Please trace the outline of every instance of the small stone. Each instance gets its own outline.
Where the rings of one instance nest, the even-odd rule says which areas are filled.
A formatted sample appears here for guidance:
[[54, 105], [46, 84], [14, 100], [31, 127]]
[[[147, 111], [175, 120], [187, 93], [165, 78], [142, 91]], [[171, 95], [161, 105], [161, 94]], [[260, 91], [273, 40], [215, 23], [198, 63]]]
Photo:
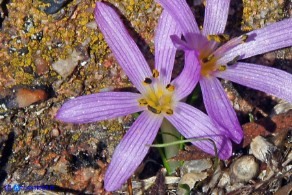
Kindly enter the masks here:
[[80, 53], [75, 50], [73, 50], [70, 56], [66, 59], [65, 60], [61, 59], [56, 62], [52, 64], [53, 69], [64, 78], [67, 78], [74, 70], [80, 60], [83, 59], [83, 58]]
[[67, 161], [65, 156], [62, 156], [55, 165], [50, 167], [49, 171], [58, 174], [56, 173], [66, 174], [68, 170], [68, 164], [69, 162]]
[[48, 72], [49, 70], [49, 63], [41, 57], [39, 56], [37, 57], [36, 58], [34, 62], [36, 67], [36, 71], [38, 75], [42, 75]]
[[230, 176], [231, 180], [233, 183], [238, 182], [245, 182], [249, 181], [258, 175], [259, 167], [259, 166], [254, 157], [250, 155], [246, 155], [239, 158], [234, 162], [231, 164], [230, 173], [231, 171]]
[[45, 100], [47, 99], [48, 95], [45, 90], [39, 89], [33, 90], [22, 88], [20, 89], [18, 89], [16, 95], [16, 101], [18, 105], [19, 108], [23, 108], [28, 106], [34, 103]]
[[53, 129], [51, 133], [52, 137], [58, 137], [60, 134], [59, 130], [55, 128], [56, 129]]
[[[192, 189], [196, 183], [196, 182], [201, 181], [207, 178], [208, 174], [206, 172], [202, 172], [200, 173], [188, 173], [184, 175], [181, 179], [178, 184], [180, 185], [182, 184], [186, 184], [188, 185], [190, 189]], [[177, 191], [177, 194], [182, 195], [186, 194], [186, 190], [182, 188], [179, 187]]]
[[292, 104], [284, 100], [280, 100], [280, 101], [273, 109], [271, 114], [272, 116], [275, 115], [288, 112], [290, 110], [292, 110]]
[[212, 167], [212, 163], [210, 159], [202, 159], [200, 160], [186, 161], [182, 167], [181, 166], [180, 172], [181, 170], [181, 175], [184, 175], [188, 173], [199, 173], [203, 171]]
[[44, 10], [45, 13], [50, 14], [54, 14], [56, 13], [64, 7], [69, 1], [70, 0], [42, 0], [42, 2], [46, 3], [50, 6], [47, 6]]
[[224, 172], [221, 177], [218, 183], [218, 187], [222, 188], [230, 184], [230, 175], [226, 172]]
[[250, 148], [252, 154], [259, 160], [263, 162], [267, 162], [267, 161], [272, 153], [276, 148], [273, 144], [269, 142], [264, 138], [261, 136], [257, 136], [251, 141]]

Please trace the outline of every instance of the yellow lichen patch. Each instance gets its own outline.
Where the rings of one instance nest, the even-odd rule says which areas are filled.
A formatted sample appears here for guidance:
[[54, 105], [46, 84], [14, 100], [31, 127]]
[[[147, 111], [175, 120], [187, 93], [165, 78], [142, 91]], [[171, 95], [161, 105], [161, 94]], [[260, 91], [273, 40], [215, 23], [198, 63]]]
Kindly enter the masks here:
[[72, 136], [72, 140], [75, 142], [79, 139], [80, 135], [80, 133], [76, 133]]
[[[18, 67], [27, 67], [36, 72], [36, 68], [34, 62], [36, 55], [40, 56], [45, 60], [51, 64], [60, 59], [66, 59], [72, 50], [77, 47], [90, 47], [90, 53], [101, 61], [109, 52], [107, 45], [98, 29], [93, 29], [86, 26], [90, 22], [94, 22], [94, 17], [93, 12], [95, 4], [95, 1], [91, 0], [82, 1], [82, 2], [73, 1], [66, 6], [65, 9], [64, 16], [57, 13], [55, 16], [47, 14], [39, 8], [45, 5], [40, 1], [32, 2], [27, 0], [21, 1], [14, 0], [7, 5], [9, 16], [3, 23], [4, 28], [1, 37], [5, 37], [4, 41], [8, 42], [6, 43], [5, 48], [1, 48], [1, 59], [0, 66], [9, 66], [10, 70], [8, 74], [16, 80], [15, 84], [31, 84], [34, 80], [33, 72], [29, 73], [22, 68]], [[0, 87], [12, 87], [12, 85], [0, 83]], [[55, 77], [55, 79], [59, 79], [56, 74], [49, 73], [51, 77]], [[96, 63], [96, 60], [92, 59], [89, 63]], [[11, 34], [11, 29], [13, 29], [14, 34]], [[59, 19], [56, 19], [58, 14]], [[17, 75], [19, 75], [25, 76], [23, 77]]]
[[260, 28], [264, 26], [268, 23], [273, 23], [280, 20], [284, 17], [284, 13], [283, 10], [285, 7], [285, 1], [265, 0], [266, 1], [250, 0], [243, 0], [243, 13], [242, 20], [243, 18], [242, 25], [242, 30], [247, 31], [251, 31], [251, 30]]

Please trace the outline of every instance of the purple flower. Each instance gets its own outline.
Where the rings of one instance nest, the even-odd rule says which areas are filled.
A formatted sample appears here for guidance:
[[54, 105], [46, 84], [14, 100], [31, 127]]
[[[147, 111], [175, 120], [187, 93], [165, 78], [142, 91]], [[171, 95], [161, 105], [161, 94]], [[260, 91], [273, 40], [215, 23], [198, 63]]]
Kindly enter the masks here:
[[[164, 118], [171, 122], [184, 137], [189, 138], [210, 138], [215, 142], [219, 153], [219, 158], [226, 159], [230, 157], [232, 150], [231, 142], [225, 135], [223, 128], [217, 128], [205, 114], [191, 106], [179, 101], [190, 94], [198, 81], [200, 70], [198, 64], [197, 57], [194, 51], [186, 52], [186, 58], [190, 63], [186, 64], [182, 72], [178, 77], [171, 81], [171, 75], [173, 67], [176, 50], [169, 36], [180, 33], [176, 24], [165, 11], [160, 18], [155, 37], [155, 69], [151, 71], [145, 59], [135, 43], [128, 33], [119, 17], [112, 8], [102, 2], [97, 2], [95, 12], [96, 21], [115, 57], [131, 81], [140, 93], [124, 92], [106, 92], [83, 96], [70, 100], [63, 105], [58, 112], [56, 118], [64, 122], [79, 123], [86, 123], [104, 120], [126, 115], [137, 112], [142, 112], [133, 124], [115, 150], [110, 164], [105, 175], [105, 190], [110, 191], [117, 190], [133, 173], [148, 152], [149, 146], [155, 138], [162, 122]], [[214, 149], [212, 144], [207, 141], [194, 142], [194, 144], [206, 152], [214, 155]]]
[[[179, 35], [172, 36], [172, 40], [178, 48], [188, 52], [192, 50], [199, 51], [199, 61], [201, 68], [200, 79], [199, 81], [201, 86], [204, 102], [208, 115], [212, 118], [214, 123], [223, 128], [229, 130], [229, 136], [235, 143], [240, 143], [243, 137], [243, 134], [235, 112], [223, 89], [217, 77], [225, 79], [277, 96], [292, 103], [292, 75], [277, 69], [259, 65], [241, 62], [236, 62], [240, 59], [243, 59], [274, 50], [292, 45], [292, 19], [287, 19], [267, 26], [261, 29], [253, 31], [239, 37], [229, 40], [228, 35], [222, 34], [225, 28], [228, 15], [230, 0], [206, 0], [205, 17], [202, 32], [198, 27], [192, 12], [185, 0], [157, 0], [174, 19], [180, 27], [185, 40], [181, 40]], [[187, 65], [190, 58], [188, 55], [186, 59]], [[221, 46], [219, 44], [225, 41], [228, 41]]]

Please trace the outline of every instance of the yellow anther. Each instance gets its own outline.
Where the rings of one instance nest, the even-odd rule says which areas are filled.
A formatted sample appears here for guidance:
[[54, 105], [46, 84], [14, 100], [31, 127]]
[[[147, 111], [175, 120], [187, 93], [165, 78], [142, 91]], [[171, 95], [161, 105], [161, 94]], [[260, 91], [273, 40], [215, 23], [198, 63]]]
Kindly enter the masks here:
[[242, 41], [242, 43], [245, 43], [247, 40], [249, 36], [245, 34], [246, 35], [241, 35], [241, 37], [240, 37]]
[[208, 56], [207, 57], [202, 59], [202, 62], [205, 63], [206, 63], [212, 60], [214, 56], [214, 54], [212, 54]]
[[220, 34], [216, 35], [207, 35], [207, 39], [210, 41], [212, 40], [219, 43], [226, 42], [230, 39], [230, 36], [226, 34]]
[[152, 83], [152, 80], [149, 78], [147, 76], [143, 82], [143, 84], [148, 85]]
[[149, 105], [147, 107], [149, 111], [153, 112], [155, 114], [160, 114], [161, 113], [161, 109], [162, 108], [158, 107], [155, 108]]
[[239, 61], [240, 55], [239, 55], [237, 56], [231, 61], [227, 63], [227, 66], [230, 66], [235, 64], [236, 62], [237, 64], [238, 59]]
[[171, 109], [167, 109], [166, 112], [166, 114], [171, 115], [173, 114], [173, 110]]
[[225, 65], [220, 65], [218, 68], [219, 71], [225, 71], [227, 68], [227, 66]]
[[140, 106], [144, 106], [148, 105], [147, 101], [144, 99], [139, 99], [138, 101]]
[[173, 92], [175, 90], [175, 86], [170, 84], [169, 83], [166, 87], [167, 90], [171, 92]]
[[154, 69], [152, 73], [153, 78], [158, 78], [159, 76], [159, 71], [155, 69]]

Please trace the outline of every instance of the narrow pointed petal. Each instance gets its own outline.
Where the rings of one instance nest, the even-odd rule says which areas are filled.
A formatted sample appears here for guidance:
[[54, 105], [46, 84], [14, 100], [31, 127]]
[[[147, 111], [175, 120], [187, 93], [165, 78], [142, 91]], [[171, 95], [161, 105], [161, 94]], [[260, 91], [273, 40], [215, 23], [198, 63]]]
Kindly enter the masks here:
[[156, 0], [157, 2], [161, 4], [164, 9], [170, 14], [181, 28], [182, 32], [184, 35], [188, 33], [200, 33], [200, 31], [196, 22], [193, 14], [191, 10], [187, 4], [185, 0]]
[[[217, 128], [212, 122], [208, 116], [195, 108], [191, 106], [181, 102], [179, 102], [174, 110], [174, 114], [170, 116], [168, 114], [166, 117], [177, 129], [186, 139], [193, 138], [208, 138], [212, 139], [215, 143], [218, 151], [219, 159], [227, 159], [231, 156], [232, 152], [232, 147], [231, 142], [228, 138], [224, 136], [224, 132]], [[213, 144], [209, 141], [198, 141], [192, 143], [204, 151], [210, 154], [215, 155]]]
[[243, 59], [263, 53], [268, 52], [282, 48], [288, 47], [292, 45], [292, 18], [290, 18], [267, 26], [263, 28], [246, 33], [249, 37], [246, 43], [241, 44], [227, 52], [225, 54], [218, 62], [220, 64], [224, 64], [230, 61], [235, 57], [239, 55]]
[[157, 134], [158, 130], [161, 125], [163, 119], [164, 118], [158, 115], [155, 115], [147, 111], [144, 111], [133, 124], [115, 150], [109, 166], [106, 172], [104, 182], [106, 191], [113, 191], [119, 189], [134, 172], [146, 155], [149, 149], [149, 145], [153, 142]]
[[139, 94], [127, 92], [104, 92], [102, 93], [98, 93], [84, 96], [80, 96], [64, 103], [62, 107], [58, 111], [56, 118], [61, 121], [65, 122], [74, 123], [88, 123], [93, 122], [115, 118], [120, 116], [124, 116], [130, 114], [141, 111], [143, 108], [139, 105], [137, 100], [142, 96]]
[[101, 2], [97, 2], [95, 10], [95, 18], [98, 25], [105, 38], [106, 41], [114, 54], [115, 57], [131, 81], [134, 85], [140, 92], [144, 92], [144, 88], [142, 82], [145, 78], [151, 76], [151, 71], [146, 61], [141, 52], [134, 41], [130, 36], [123, 24], [120, 18], [117, 14], [112, 8], [105, 4]]
[[160, 73], [160, 77], [162, 81], [163, 84], [166, 85], [170, 83], [174, 62], [176, 51], [177, 50], [172, 41], [170, 37], [172, 35], [181, 36], [181, 32], [179, 29], [179, 27], [170, 15], [165, 11], [164, 10], [160, 18], [155, 36], [155, 67]]
[[173, 80], [172, 83], [175, 87], [176, 88], [175, 93], [176, 100], [178, 101], [184, 98], [190, 94], [192, 92], [196, 85], [200, 77], [200, 72], [201, 68], [200, 64], [198, 60], [198, 55], [196, 51], [185, 51], [185, 66], [180, 75]]
[[206, 35], [210, 35], [219, 34], [224, 32], [228, 16], [230, 1], [231, 0], [207, 0], [206, 2], [205, 15], [203, 29], [203, 34]]
[[277, 69], [265, 66], [240, 62], [235, 65], [228, 67], [227, 71], [217, 72], [216, 75], [218, 77], [229, 80], [236, 83], [255, 89], [262, 91], [266, 93], [274, 95], [278, 97], [286, 100], [292, 103], [292, 75], [284, 71]]
[[213, 77], [203, 78], [200, 80], [200, 84], [203, 96], [204, 104], [206, 108], [208, 114], [215, 124], [217, 124], [226, 130], [226, 136], [229, 136], [234, 142], [239, 143], [242, 141], [243, 136], [243, 132], [235, 112], [220, 82], [217, 78]]
[[186, 41], [181, 40], [181, 38], [176, 35], [174, 35], [170, 36], [170, 37], [175, 47], [179, 50], [184, 50], [184, 51], [188, 50], [192, 50], [192, 47], [185, 42]]

